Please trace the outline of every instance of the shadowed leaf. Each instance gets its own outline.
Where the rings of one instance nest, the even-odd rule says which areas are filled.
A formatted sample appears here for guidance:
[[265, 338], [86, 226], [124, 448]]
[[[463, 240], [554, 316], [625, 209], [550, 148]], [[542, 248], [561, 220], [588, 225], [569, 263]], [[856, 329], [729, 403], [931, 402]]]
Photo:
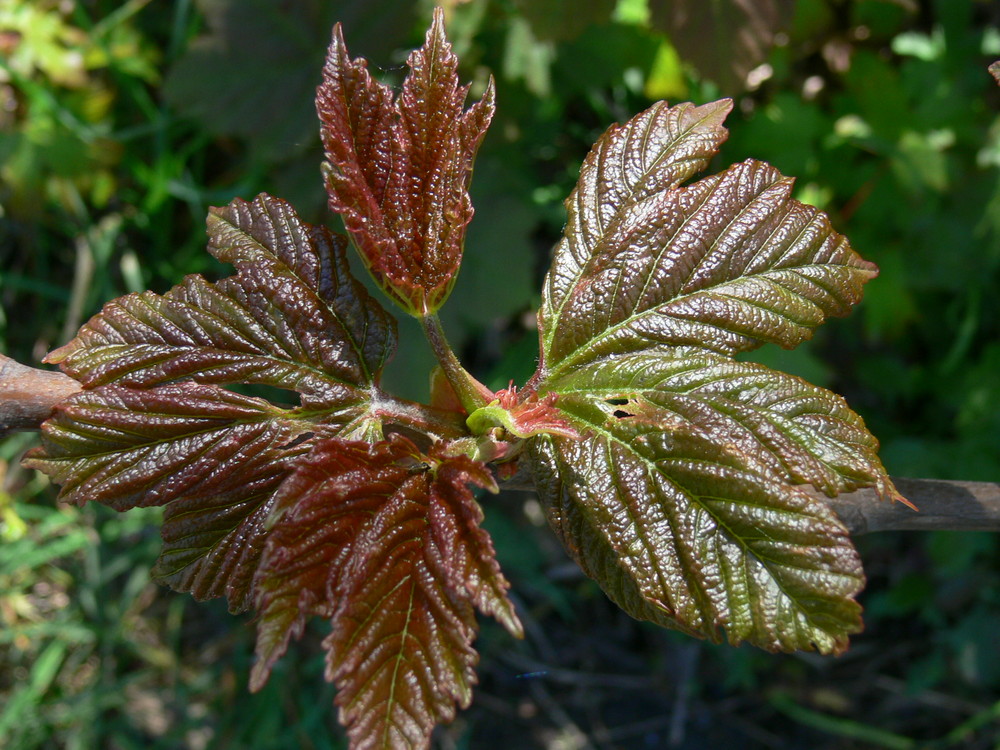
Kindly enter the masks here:
[[651, 25], [667, 34], [682, 57], [693, 64], [703, 76], [715, 80], [724, 91], [737, 92], [745, 89], [747, 74], [766, 59], [773, 45], [776, 33], [786, 26], [791, 19], [794, 6], [793, 0], [650, 0]]
[[332, 440], [319, 443], [283, 485], [270, 523], [273, 527], [258, 577], [259, 594], [258, 659], [250, 684], [255, 689], [262, 687], [275, 661], [283, 654], [291, 637], [300, 637], [308, 616], [330, 617], [334, 629], [328, 639], [328, 677], [337, 683], [342, 720], [356, 748], [427, 747], [434, 724], [453, 718], [456, 704], [466, 706], [471, 698], [476, 655], [471, 645], [476, 629], [473, 607], [496, 617], [516, 636], [522, 631], [506, 594], [508, 584], [497, 566], [490, 537], [480, 527], [482, 515], [466, 484], [495, 488], [486, 466], [463, 457], [424, 456], [408, 441], [396, 435], [391, 441], [373, 445]]
[[593, 397], [561, 397], [560, 407], [577, 417], [580, 430], [590, 429], [590, 439], [534, 438], [531, 446], [532, 468], [550, 522], [580, 566], [629, 614], [717, 641], [721, 627], [732, 644], [745, 641], [774, 652], [815, 648], [823, 653], [841, 652], [849, 634], [860, 630], [860, 608], [853, 599], [864, 584], [860, 561], [843, 526], [824, 504], [784, 483], [764, 465], [653, 407], [638, 416], [617, 417], [598, 406]]
[[409, 55], [410, 71], [395, 102], [390, 88], [371, 79], [365, 59], [350, 60], [339, 25], [335, 28], [316, 102], [326, 156], [325, 172], [331, 208], [341, 214], [369, 270], [380, 286], [410, 314], [423, 315], [436, 311], [446, 299], [454, 283], [462, 256], [465, 229], [474, 214], [467, 190], [475, 155], [495, 110], [492, 79], [482, 99], [464, 111], [468, 88], [458, 84], [457, 60], [444, 34], [443, 14], [437, 10], [424, 46]]

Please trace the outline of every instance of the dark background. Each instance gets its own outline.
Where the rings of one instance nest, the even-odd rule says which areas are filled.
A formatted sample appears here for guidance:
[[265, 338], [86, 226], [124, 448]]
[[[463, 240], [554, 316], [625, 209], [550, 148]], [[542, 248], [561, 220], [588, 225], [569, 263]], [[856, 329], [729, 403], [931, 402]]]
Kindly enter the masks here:
[[[551, 250], [565, 220], [562, 206], [590, 144], [612, 123], [624, 121], [657, 99], [704, 101], [733, 95], [732, 135], [712, 170], [754, 156], [797, 178], [797, 198], [823, 207], [860, 253], [883, 269], [850, 319], [831, 321], [795, 351], [763, 350], [755, 358], [843, 393], [883, 443], [882, 457], [893, 475], [1000, 481], [1000, 91], [985, 70], [1000, 54], [1000, 4], [967, 0], [751, 0], [717, 4], [721, 17], [703, 17], [707, 2], [651, 0], [451, 0], [448, 29], [476, 95], [491, 72], [497, 78], [498, 114], [477, 163], [472, 193], [477, 207], [460, 280], [442, 318], [473, 372], [496, 388], [532, 372], [537, 344], [532, 315]], [[245, 0], [111, 1], [4, 0], [0, 13], [0, 351], [34, 364], [112, 297], [146, 287], [162, 293], [187, 273], [226, 274], [203, 250], [206, 207], [265, 191], [291, 200], [308, 219], [337, 223], [324, 209], [312, 96], [333, 21], [343, 20], [348, 47], [386, 81], [401, 81], [406, 52], [421, 41], [431, 4], [396, 1]], [[479, 686], [472, 707], [437, 735], [440, 748], [978, 748], [1000, 747], [1000, 546], [994, 534], [898, 533], [858, 538], [867, 570], [866, 629], [844, 657], [783, 656], [705, 644], [628, 619], [565, 559], [529, 494], [485, 499], [488, 522], [529, 634], [522, 643], [484, 622]], [[34, 436], [8, 439], [0, 453], [0, 748], [341, 748], [331, 688], [322, 681], [321, 622], [289, 654], [260, 695], [245, 691], [254, 635], [250, 617], [232, 618], [219, 601], [201, 604], [150, 583], [148, 570], [158, 551], [155, 509], [118, 515], [99, 507], [58, 507], [52, 486], [16, 463]], [[426, 398], [430, 357], [414, 325], [403, 322], [401, 348], [385, 379], [407, 397]]]

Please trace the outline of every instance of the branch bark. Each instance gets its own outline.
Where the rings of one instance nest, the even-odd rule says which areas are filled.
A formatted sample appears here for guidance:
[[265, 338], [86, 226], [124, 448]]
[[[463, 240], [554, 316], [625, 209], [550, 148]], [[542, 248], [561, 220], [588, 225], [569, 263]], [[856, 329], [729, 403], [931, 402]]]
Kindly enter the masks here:
[[26, 366], [0, 353], [0, 437], [19, 429], [38, 429], [42, 422], [50, 416], [55, 406], [64, 399], [81, 390], [80, 383], [60, 372], [43, 370]]
[[[817, 493], [817, 497], [830, 505], [853, 535], [885, 531], [918, 530], [1000, 531], [1000, 483], [893, 478], [897, 487], [920, 511], [915, 511], [901, 504], [879, 500], [873, 489], [862, 489], [831, 499]], [[0, 437], [17, 429], [38, 429], [59, 402], [81, 390], [79, 382], [59, 372], [43, 370], [26, 366], [0, 354]], [[519, 474], [503, 484], [506, 489], [531, 490], [532, 486], [523, 469]]]
[[892, 503], [880, 500], [873, 489], [862, 489], [830, 499], [820, 495], [834, 510], [853, 535], [884, 531], [917, 530], [1000, 531], [1000, 483], [898, 478], [892, 479], [901, 494], [917, 506], [918, 512], [900, 503]]

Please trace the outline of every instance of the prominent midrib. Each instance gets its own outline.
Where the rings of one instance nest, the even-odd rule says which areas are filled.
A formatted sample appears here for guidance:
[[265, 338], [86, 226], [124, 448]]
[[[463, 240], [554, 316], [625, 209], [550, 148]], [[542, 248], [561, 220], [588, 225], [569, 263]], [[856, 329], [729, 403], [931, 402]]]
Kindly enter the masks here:
[[[553, 380], [567, 369], [579, 364], [579, 360], [586, 357], [588, 350], [615, 333], [648, 315], [667, 314], [663, 308], [677, 304], [695, 295], [712, 295], [713, 290], [733, 283], [737, 281], [765, 278], [769, 274], [775, 272], [789, 272], [798, 273], [810, 268], [824, 268], [827, 264], [812, 263], [789, 268], [769, 268], [757, 273], [742, 276], [737, 279], [731, 279], [712, 286], [700, 288], [671, 298], [658, 305], [637, 311], [606, 329], [597, 336], [586, 341], [562, 357], [554, 367], [548, 368], [546, 375], [547, 379]], [[752, 300], [726, 295], [716, 295], [728, 297], [746, 305], [763, 307]], [[787, 320], [792, 320], [789, 316], [771, 308], [767, 308]], [[702, 346], [705, 352], [725, 356], [706, 346]], [[786, 287], [781, 286], [786, 292], [801, 297], [803, 296]], [[715, 328], [727, 329], [715, 324], [708, 324]], [[698, 346], [687, 342], [684, 346]], [[555, 333], [557, 326], [550, 329]], [[779, 282], [769, 280], [773, 285]], [[687, 318], [676, 318], [683, 321]]]
[[[615, 223], [628, 208], [634, 205], [633, 197], [639, 188], [643, 186], [656, 169], [672, 154], [675, 146], [697, 129], [707, 118], [702, 118], [691, 124], [689, 128], [677, 134], [671, 141], [670, 146], [663, 149], [652, 162], [648, 169], [633, 183], [628, 186], [627, 193], [608, 225]], [[570, 200], [577, 205], [577, 215], [582, 217], [584, 214], [580, 200], [580, 190], [578, 186], [570, 196]], [[599, 235], [603, 238], [605, 234], [600, 215], [599, 204], [592, 207]], [[560, 319], [565, 307], [572, 295], [567, 293], [554, 311], [556, 320]], [[677, 160], [677, 164], [687, 163], [708, 158], [711, 154], [693, 155]], [[573, 287], [583, 275], [587, 265], [584, 261], [572, 278], [569, 288]], [[643, 132], [643, 145], [647, 142], [652, 122], [649, 122]], [[550, 350], [553, 333], [551, 331], [546, 337], [546, 351]], [[605, 149], [601, 148], [598, 158], [599, 165], [605, 162]], [[676, 181], [670, 187], [664, 188], [663, 192], [676, 188], [680, 182]], [[595, 166], [599, 179], [605, 171]], [[624, 166], [620, 166], [620, 173], [626, 173]], [[622, 150], [623, 159], [627, 152], [626, 148]], [[600, 204], [600, 194], [594, 199]], [[595, 256], [592, 249], [588, 257]]]
[[[732, 531], [726, 521], [706, 505], [699, 501], [701, 496], [687, 489], [674, 478], [661, 472], [656, 462], [647, 460], [633, 448], [631, 444], [598, 425], [569, 415], [572, 420], [600, 435], [610, 443], [614, 442], [618, 444], [649, 472], [663, 476], [671, 484], [693, 505], [698, 507], [715, 521], [719, 530], [740, 547], [744, 556], [756, 559], [768, 572], [769, 577], [779, 589], [782, 594], [809, 623], [810, 627], [837, 640], [822, 624], [818, 624], [812, 614], [800, 604], [799, 599], [789, 594], [786, 587], [771, 567], [789, 567], [787, 564], [770, 560], [751, 548], [748, 542], [741, 536]], [[816, 518], [794, 510], [762, 506], [747, 502], [741, 504], [767, 508], [768, 510], [790, 516]], [[731, 499], [718, 497], [705, 497], [723, 502], [738, 502]], [[700, 461], [704, 463], [716, 465], [712, 462], [692, 456], [688, 461]], [[702, 582], [697, 581], [697, 590], [702, 591]], [[846, 576], [843, 572], [836, 572], [837, 577]], [[727, 602], [729, 590], [727, 585]], [[820, 572], [831, 573], [825, 570]]]
[[[224, 222], [245, 237], [256, 250], [267, 257], [275, 264], [285, 268], [310, 294], [318, 305], [328, 310], [337, 323], [355, 353], [358, 362], [367, 382], [372, 383], [374, 374], [369, 370], [364, 351], [364, 339], [359, 342], [352, 332], [347, 322], [337, 309], [321, 296], [320, 292], [298, 273], [297, 269], [288, 263], [246, 230], [228, 219], [216, 214], [219, 220]], [[336, 280], [335, 289], [340, 290], [343, 286], [343, 280], [334, 273], [338, 258], [338, 250], [330, 244], [324, 257], [323, 251], [313, 251], [319, 262], [318, 273], [322, 274], [328, 260], [330, 276]], [[239, 246], [235, 242], [230, 245], [230, 249], [235, 251], [233, 265], [237, 267], [237, 279], [239, 276], [239, 269], [235, 262], [239, 255]], [[364, 331], [362, 335], [366, 337], [369, 321], [369, 310], [363, 310]], [[303, 240], [311, 250], [313, 246], [309, 242], [307, 235]], [[363, 306], [363, 300], [357, 300]], [[287, 227], [289, 222], [283, 222]]]

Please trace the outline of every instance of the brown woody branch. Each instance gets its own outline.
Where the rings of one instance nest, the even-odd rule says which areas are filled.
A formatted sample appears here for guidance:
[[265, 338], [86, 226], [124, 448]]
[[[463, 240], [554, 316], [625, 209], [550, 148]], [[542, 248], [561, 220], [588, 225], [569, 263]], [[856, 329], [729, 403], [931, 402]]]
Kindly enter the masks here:
[[832, 499], [821, 497], [828, 502], [853, 535], [882, 531], [913, 530], [1000, 531], [1000, 483], [918, 479], [893, 478], [899, 492], [920, 510], [915, 511], [898, 502], [881, 501], [873, 489], [867, 488], [844, 494]]
[[19, 429], [38, 429], [42, 422], [50, 416], [54, 408], [59, 402], [82, 389], [78, 382], [60, 372], [42, 370], [26, 366], [0, 353], [0, 436]]
[[[873, 489], [863, 489], [830, 499], [820, 495], [821, 500], [828, 502], [853, 535], [892, 530], [917, 530], [1000, 531], [1000, 483], [910, 479], [894, 479], [896, 486], [920, 511], [914, 511], [902, 504], [879, 500]], [[42, 370], [26, 366], [0, 354], [0, 437], [16, 429], [38, 429], [58, 403], [82, 389], [77, 381], [59, 372]], [[520, 474], [503, 485], [510, 489], [531, 489], [530, 481]]]

